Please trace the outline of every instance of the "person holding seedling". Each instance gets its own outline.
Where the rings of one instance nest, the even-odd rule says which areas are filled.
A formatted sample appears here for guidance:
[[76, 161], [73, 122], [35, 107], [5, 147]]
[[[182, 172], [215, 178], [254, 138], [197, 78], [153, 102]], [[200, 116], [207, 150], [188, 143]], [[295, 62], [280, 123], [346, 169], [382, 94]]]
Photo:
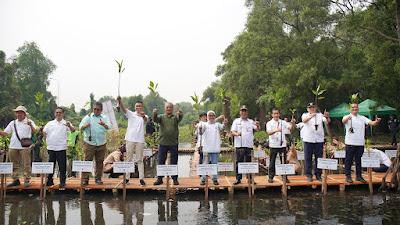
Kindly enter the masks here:
[[13, 170], [12, 177], [13, 181], [7, 185], [7, 187], [16, 186], [20, 186], [19, 175], [19, 169], [22, 157], [22, 163], [24, 170], [24, 187], [30, 186], [31, 170], [31, 156], [30, 152], [32, 143], [32, 134], [36, 134], [36, 128], [35, 123], [27, 118], [28, 113], [26, 108], [23, 106], [19, 106], [13, 111], [17, 118], [16, 120], [10, 122], [7, 126], [4, 131], [0, 131], [0, 135], [6, 136], [12, 133], [10, 141], [9, 152], [10, 160], [13, 164]]
[[[269, 136], [269, 145], [271, 153], [270, 152], [269, 177], [268, 182], [273, 184], [273, 179], [275, 175], [275, 167], [276, 157], [279, 152], [280, 158], [282, 164], [286, 164], [287, 155], [286, 148], [287, 144], [286, 143], [286, 139], [284, 133], [285, 130], [292, 130], [292, 125], [284, 120], [280, 119], [280, 111], [277, 107], [272, 110], [272, 120], [269, 121], [266, 126], [266, 129]], [[286, 182], [290, 184], [290, 182], [286, 177]], [[294, 119], [291, 124], [295, 123]], [[282, 162], [282, 154], [284, 159]]]
[[[221, 141], [221, 137], [220, 133], [225, 127], [228, 121], [224, 116], [216, 118], [224, 118], [224, 124], [216, 122], [215, 113], [214, 111], [207, 111], [207, 118], [208, 122], [201, 122], [198, 128], [201, 136], [201, 140], [200, 140], [203, 144], [203, 164], [207, 164], [206, 161], [211, 161], [211, 164], [218, 164], [218, 155], [220, 152]], [[213, 181], [214, 185], [219, 185], [217, 179], [217, 175], [213, 175]], [[202, 175], [200, 186], [201, 185], [205, 185], [206, 176]], [[209, 155], [206, 157], [206, 153]]]
[[317, 162], [318, 158], [322, 158], [323, 151], [324, 137], [324, 132], [323, 123], [330, 123], [329, 113], [325, 110], [324, 114], [317, 112], [316, 111], [317, 106], [313, 103], [308, 103], [307, 108], [307, 113], [302, 114], [302, 121], [304, 125], [302, 129], [302, 137], [304, 145], [305, 167], [306, 171], [306, 175], [309, 182], [313, 182], [312, 167], [313, 163], [312, 156], [314, 153], [315, 163], [315, 169], [314, 169], [316, 180], [322, 181], [321, 175], [323, 171], [317, 167]]
[[[177, 165], [178, 161], [178, 138], [179, 134], [178, 123], [182, 120], [183, 116], [183, 111], [179, 108], [175, 115], [173, 115], [173, 105], [171, 102], [165, 103], [165, 114], [158, 115], [158, 110], [156, 109], [153, 110], [153, 114], [154, 122], [159, 123], [159, 142], [160, 144], [158, 156], [158, 165], [164, 165], [167, 158], [168, 150], [171, 154], [171, 165]], [[159, 185], [163, 183], [162, 176], [159, 176], [154, 185]], [[172, 176], [174, 186], [175, 185], [179, 185], [178, 176]]]
[[359, 109], [358, 104], [352, 103], [350, 106], [350, 114], [343, 117], [342, 121], [345, 125], [346, 134], [345, 137], [346, 152], [345, 163], [345, 168], [346, 182], [352, 183], [353, 181], [351, 175], [351, 167], [353, 162], [353, 158], [355, 158], [356, 174], [356, 180], [364, 183], [367, 181], [362, 177], [361, 164], [361, 158], [363, 154], [364, 150], [365, 140], [365, 126], [368, 125], [376, 126], [381, 120], [381, 118], [376, 117], [375, 121], [372, 121], [366, 117], [358, 114]]
[[238, 162], [251, 162], [251, 152], [253, 148], [253, 138], [254, 140], [253, 130], [259, 130], [259, 122], [248, 118], [248, 111], [247, 106], [243, 105], [240, 108], [240, 118], [234, 119], [231, 129], [232, 134], [234, 137], [234, 145], [236, 149], [236, 181], [232, 184], [236, 185], [241, 183], [242, 175], [238, 173]]
[[[144, 125], [147, 121], [148, 117], [143, 111], [143, 102], [139, 101], [136, 101], [135, 106], [135, 113], [127, 109], [126, 108], [121, 100], [121, 96], [118, 96], [117, 99], [122, 110], [125, 115], [128, 119], [128, 125], [125, 137], [126, 143], [126, 151], [127, 153], [126, 162], [129, 162], [133, 160], [133, 154], [136, 154], [136, 162], [138, 166], [139, 173], [140, 185], [142, 186], [146, 185], [144, 178], [144, 172], [143, 153], [145, 142], [145, 138]], [[130, 173], [127, 173], [126, 178], [126, 183], [129, 183]]]
[[[64, 110], [58, 106], [55, 111], [55, 119], [47, 123], [43, 129], [43, 133], [46, 138], [47, 147], [49, 158], [49, 162], [54, 162], [53, 171], [55, 167], [56, 162], [58, 162], [59, 169], [59, 173], [60, 181], [59, 188], [65, 188], [66, 176], [66, 169], [67, 157], [66, 159], [67, 141], [68, 138], [67, 133], [69, 131], [74, 132], [75, 130], [71, 123], [68, 121], [64, 120]], [[54, 185], [53, 178], [53, 174], [48, 174], [47, 186], [51, 186]]]
[[[102, 115], [103, 105], [101, 102], [95, 102], [93, 106], [93, 111], [90, 115], [86, 115], [82, 120], [79, 126], [80, 130], [84, 130], [84, 142], [83, 149], [85, 161], [92, 161], [94, 157], [96, 163], [95, 176], [95, 184], [102, 185], [103, 183], [101, 179], [103, 172], [103, 162], [105, 157], [106, 149], [106, 136], [107, 130], [111, 129], [111, 125], [107, 116], [103, 114]], [[89, 183], [89, 173], [85, 172], [86, 173], [82, 173], [83, 182], [83, 186], [87, 186]]]

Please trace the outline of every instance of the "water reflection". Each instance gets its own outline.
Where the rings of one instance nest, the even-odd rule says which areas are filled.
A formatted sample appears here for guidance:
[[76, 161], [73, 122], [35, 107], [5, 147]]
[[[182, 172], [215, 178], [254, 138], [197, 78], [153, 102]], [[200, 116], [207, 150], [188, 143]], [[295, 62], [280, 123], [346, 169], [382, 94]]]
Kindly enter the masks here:
[[399, 224], [400, 220], [399, 215], [400, 193], [378, 194], [371, 196], [363, 192], [349, 193], [345, 196], [333, 193], [325, 197], [314, 192], [308, 193], [293, 193], [287, 198], [283, 198], [277, 193], [256, 194], [256, 198], [249, 200], [246, 193], [238, 193], [234, 196], [218, 193], [213, 193], [208, 201], [200, 199], [199, 195], [187, 193], [169, 201], [163, 199], [153, 199], [158, 193], [136, 192], [123, 201], [117, 197], [108, 196], [108, 193], [99, 192], [95, 194], [87, 195], [87, 200], [79, 201], [74, 194], [68, 193], [64, 195], [58, 194], [51, 195], [44, 201], [40, 201], [36, 198], [28, 198], [21, 194], [10, 194], [0, 206], [0, 224], [127, 224], [272, 224]]

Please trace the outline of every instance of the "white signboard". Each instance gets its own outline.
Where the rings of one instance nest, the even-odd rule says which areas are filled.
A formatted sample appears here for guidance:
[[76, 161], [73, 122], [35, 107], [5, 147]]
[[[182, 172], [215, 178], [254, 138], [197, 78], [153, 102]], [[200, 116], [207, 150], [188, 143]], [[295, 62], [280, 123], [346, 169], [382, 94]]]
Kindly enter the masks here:
[[72, 170], [74, 172], [92, 172], [93, 170], [93, 161], [73, 161]]
[[276, 174], [277, 175], [286, 175], [295, 174], [295, 168], [294, 164], [280, 164], [282, 165], [277, 165], [275, 166]]
[[144, 149], [143, 152], [143, 156], [147, 157], [145, 156], [149, 157], [152, 156], [153, 152], [152, 154], [152, 149]]
[[242, 174], [253, 173], [258, 173], [259, 171], [258, 163], [256, 162], [252, 162], [250, 163], [238, 163], [238, 173]]
[[234, 171], [234, 167], [233, 163], [220, 163], [216, 164], [218, 165], [218, 171]]
[[218, 173], [218, 168], [217, 164], [199, 164], [201, 165], [197, 165], [197, 175], [217, 175]]
[[176, 165], [157, 165], [157, 176], [171, 176], [178, 175], [178, 166]]
[[318, 158], [317, 163], [317, 168], [321, 169], [336, 170], [337, 170], [338, 162], [338, 160], [334, 159], [330, 159]]
[[397, 151], [398, 150], [385, 150], [385, 154], [389, 157], [396, 157]]
[[106, 115], [108, 118], [112, 126], [112, 128], [110, 129], [117, 130], [118, 130], [118, 126], [117, 121], [115, 116], [113, 107], [111, 101], [112, 100], [108, 100], [108, 101], [103, 102], [103, 109], [102, 113]]
[[366, 151], [365, 150], [362, 156], [363, 157], [377, 158], [381, 158], [379, 156], [379, 153], [371, 152], [369, 153]]
[[253, 156], [256, 158], [261, 158], [265, 157], [265, 151], [263, 150], [257, 150], [253, 151]]
[[9, 162], [11, 163], [6, 163], [2, 162], [4, 163], [0, 163], [0, 174], [12, 174], [13, 168], [13, 163]]
[[341, 151], [343, 150], [339, 151], [334, 151], [334, 158], [345, 158], [346, 156], [346, 151]]
[[53, 162], [33, 162], [32, 165], [32, 173], [35, 174], [53, 174], [53, 170], [54, 164]]
[[380, 162], [378, 158], [366, 157], [362, 157], [361, 160], [361, 166], [364, 167], [380, 167]]
[[298, 152], [297, 155], [297, 159], [300, 160], [304, 160], [304, 152]]
[[[270, 166], [270, 158], [267, 158], [265, 159], [266, 161], [265, 160], [266, 164], [265, 162], [267, 168], [268, 167]], [[275, 165], [280, 165], [281, 163], [280, 159], [278, 158], [276, 158], [275, 163]]]
[[114, 162], [113, 172], [116, 173], [126, 173], [126, 172], [130, 173], [134, 173], [135, 171], [135, 167], [134, 162]]

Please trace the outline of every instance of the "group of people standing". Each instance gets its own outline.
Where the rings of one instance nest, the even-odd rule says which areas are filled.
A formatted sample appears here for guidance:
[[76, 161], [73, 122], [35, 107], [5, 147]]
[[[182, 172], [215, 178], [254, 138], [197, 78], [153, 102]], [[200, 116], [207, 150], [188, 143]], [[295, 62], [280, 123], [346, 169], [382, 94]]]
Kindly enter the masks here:
[[[317, 160], [322, 157], [324, 141], [324, 124], [328, 124], [330, 120], [328, 112], [320, 113], [314, 103], [308, 103], [307, 112], [302, 115], [300, 125], [293, 119], [289, 122], [281, 119], [280, 110], [274, 107], [271, 112], [272, 119], [266, 124], [266, 130], [269, 136], [270, 160], [268, 183], [273, 183], [275, 174], [275, 160], [279, 153], [282, 163], [286, 163], [286, 136], [291, 133], [294, 127], [301, 127], [301, 138], [304, 144], [305, 170], [308, 181], [312, 182], [315, 174], [315, 179], [321, 181], [321, 170], [317, 168]], [[13, 164], [13, 181], [8, 186], [20, 186], [19, 175], [19, 167], [22, 159], [24, 170], [24, 187], [30, 186], [31, 161], [30, 156], [31, 144], [25, 140], [31, 138], [36, 132], [35, 123], [27, 117], [28, 113], [24, 106], [18, 106], [14, 111], [17, 119], [10, 122], [4, 131], [0, 131], [0, 135], [6, 136], [12, 133], [9, 153], [10, 159]], [[84, 132], [84, 142], [83, 149], [85, 162], [95, 160], [95, 183], [99, 185], [103, 184], [102, 180], [104, 159], [107, 151], [106, 144], [106, 133], [111, 127], [109, 120], [102, 112], [104, 106], [99, 101], [93, 104], [93, 112], [83, 118], [79, 125], [79, 129]], [[350, 114], [343, 117], [342, 121], [345, 125], [346, 132], [345, 139], [346, 151], [345, 168], [346, 182], [353, 182], [350, 169], [354, 158], [356, 167], [356, 180], [365, 182], [361, 175], [361, 157], [364, 151], [365, 137], [365, 125], [377, 125], [381, 119], [377, 117], [374, 122], [358, 114], [358, 104], [351, 104]], [[146, 185], [144, 172], [143, 153], [145, 142], [145, 128], [149, 118], [143, 111], [143, 102], [137, 100], [134, 112], [126, 108], [118, 95], [117, 99], [122, 111], [129, 121], [125, 137], [126, 145], [126, 154], [125, 161], [132, 161], [135, 153], [139, 172], [140, 185]], [[66, 165], [67, 133], [76, 131], [73, 125], [64, 119], [64, 110], [59, 107], [54, 112], [55, 119], [44, 126], [43, 133], [46, 139], [49, 158], [49, 162], [58, 163], [60, 179], [59, 188], [65, 187], [66, 175]], [[178, 125], [183, 117], [183, 112], [179, 107], [175, 114], [173, 103], [167, 102], [165, 106], [165, 114], [159, 115], [157, 109], [153, 109], [153, 121], [159, 125], [159, 141], [158, 164], [164, 165], [167, 158], [167, 152], [171, 153], [171, 164], [175, 166], [178, 162], [178, 140], [179, 132]], [[217, 164], [221, 143], [221, 131], [225, 129], [228, 121], [223, 115], [217, 118], [214, 111], [209, 111], [200, 115], [200, 121], [197, 126], [197, 131], [199, 136], [197, 146], [201, 154], [201, 163]], [[234, 120], [231, 127], [231, 134], [234, 138], [234, 146], [236, 150], [236, 180], [233, 185], [241, 184], [242, 174], [238, 173], [238, 162], [251, 162], [251, 151], [253, 150], [254, 132], [260, 130], [260, 123], [248, 118], [248, 109], [244, 104], [240, 109], [240, 117]], [[114, 158], [122, 158], [125, 149], [120, 148], [116, 155], [110, 156], [110, 161]], [[83, 173], [83, 186], [89, 185], [89, 173]], [[163, 183], [163, 177], [159, 176], [153, 185], [159, 185]], [[47, 185], [53, 185], [53, 175], [49, 173]], [[174, 185], [179, 185], [178, 176], [172, 176]], [[213, 176], [214, 185], [218, 185], [217, 176]], [[130, 173], [127, 174], [125, 183], [129, 183]], [[202, 176], [201, 185], [205, 184], [206, 177]], [[315, 164], [314, 176], [312, 172], [313, 164]], [[216, 122], [223, 118], [223, 123]], [[314, 154], [315, 162], [311, 161]]]

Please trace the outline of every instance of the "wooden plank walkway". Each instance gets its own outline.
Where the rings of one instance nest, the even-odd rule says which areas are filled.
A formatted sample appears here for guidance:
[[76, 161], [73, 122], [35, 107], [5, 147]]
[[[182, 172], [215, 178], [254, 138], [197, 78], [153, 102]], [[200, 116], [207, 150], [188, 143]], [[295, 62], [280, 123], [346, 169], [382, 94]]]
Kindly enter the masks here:
[[[166, 180], [164, 177], [164, 183], [157, 186], [153, 185], [157, 178], [145, 178], [146, 186], [140, 186], [138, 178], [131, 178], [130, 183], [126, 185], [126, 189], [147, 190], [166, 190]], [[242, 179], [242, 183], [238, 185], [232, 185], [235, 181], [235, 177], [218, 176], [219, 186], [213, 185], [213, 184], [210, 178], [209, 186], [210, 188], [221, 189], [242, 189], [248, 187], [247, 181], [246, 177]], [[114, 189], [123, 189], [122, 178], [103, 178], [104, 185], [99, 185], [95, 184], [94, 179], [90, 179], [89, 184], [85, 189], [97, 189], [101, 190]], [[174, 186], [170, 178], [170, 188], [183, 189], [203, 189], [206, 187], [200, 185], [200, 178], [196, 177], [188, 177], [184, 178], [179, 178], [180, 185]], [[345, 181], [345, 175], [341, 174], [328, 175], [328, 180], [327, 182], [328, 186], [353, 185], [368, 185], [368, 183], [362, 183], [355, 180], [355, 175], [353, 175], [354, 183], [349, 183]], [[284, 185], [280, 176], [275, 176], [273, 183], [268, 183], [268, 180], [266, 176], [255, 176], [256, 187], [257, 189], [273, 187], [280, 187]], [[319, 186], [323, 183], [315, 180], [312, 182], [308, 182], [306, 176], [288, 176], [290, 183], [287, 184], [288, 187], [309, 186]], [[30, 186], [26, 188], [23, 185], [8, 188], [8, 190], [40, 190], [40, 177], [32, 177], [31, 179]], [[79, 189], [80, 183], [80, 178], [68, 178], [65, 189]], [[373, 173], [373, 184], [380, 184], [385, 173]], [[54, 180], [55, 185], [46, 188], [50, 191], [53, 189], [59, 189], [59, 181], [56, 177]], [[391, 175], [390, 173], [386, 180], [390, 182]], [[7, 181], [11, 183], [11, 177], [8, 177]], [[363, 174], [365, 179], [367, 180], [367, 174]], [[22, 185], [24, 180], [20, 179]]]

